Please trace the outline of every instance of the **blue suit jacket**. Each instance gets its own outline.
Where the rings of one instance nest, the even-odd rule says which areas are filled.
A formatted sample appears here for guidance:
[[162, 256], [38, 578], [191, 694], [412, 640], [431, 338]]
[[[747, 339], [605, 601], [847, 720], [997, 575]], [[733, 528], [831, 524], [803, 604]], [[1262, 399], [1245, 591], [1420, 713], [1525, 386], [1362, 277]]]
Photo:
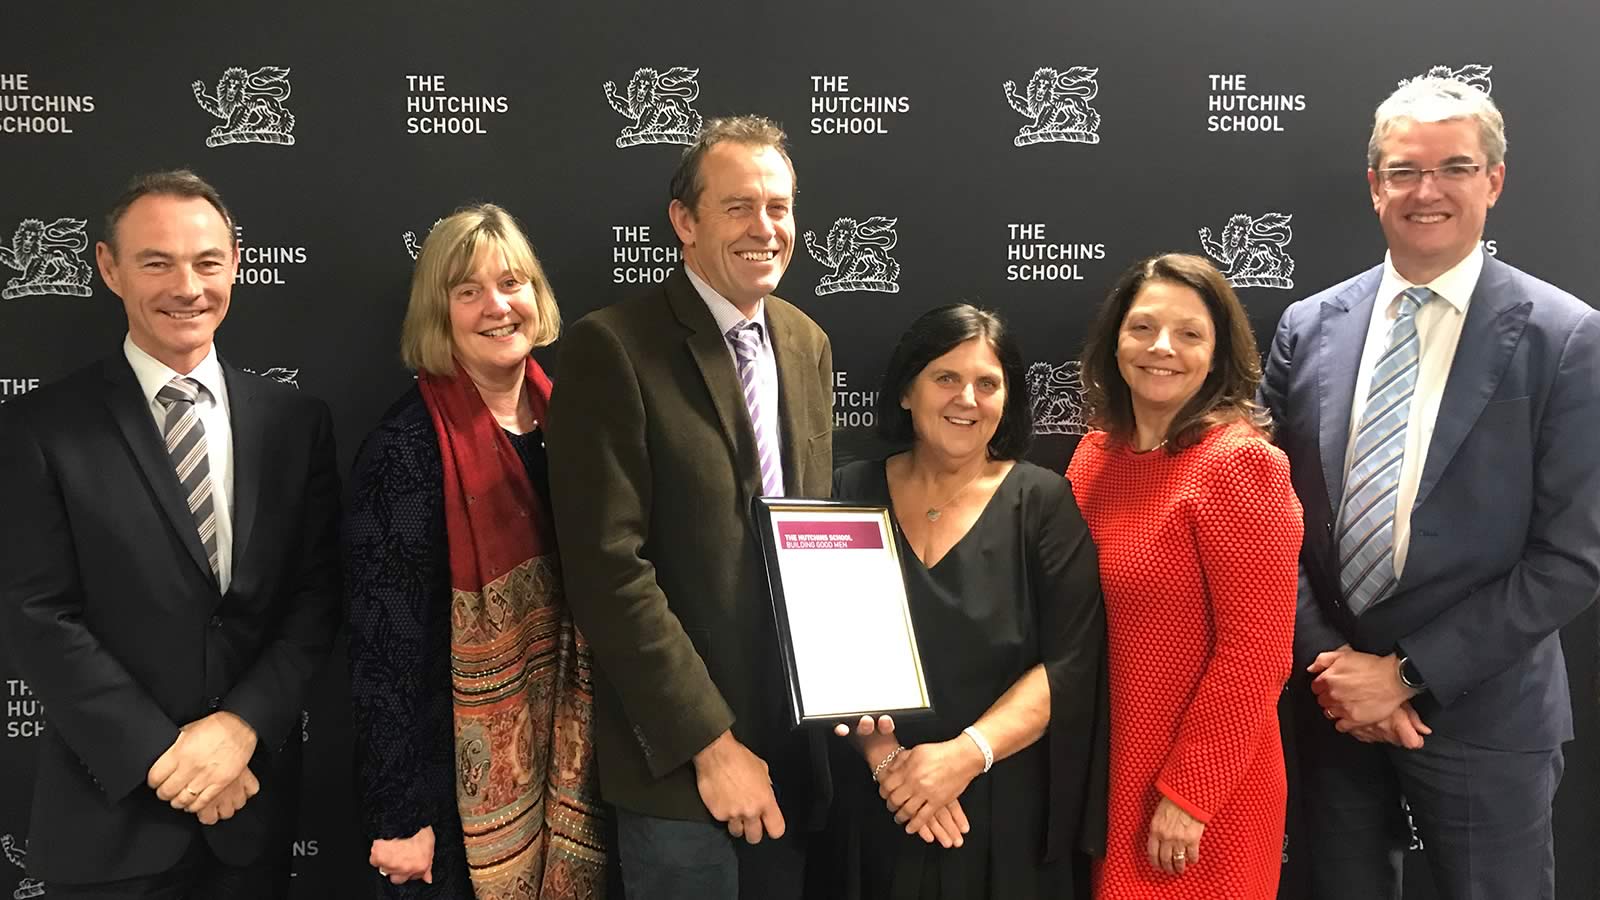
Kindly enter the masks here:
[[1295, 649], [1302, 670], [1320, 652], [1348, 643], [1364, 652], [1409, 654], [1430, 688], [1412, 702], [1429, 727], [1460, 740], [1494, 749], [1527, 750], [1550, 748], [1573, 737], [1569, 690], [1558, 630], [1588, 607], [1600, 589], [1600, 468], [1595, 455], [1600, 439], [1600, 314], [1571, 295], [1488, 256], [1469, 306], [1424, 465], [1412, 518], [1407, 564], [1395, 593], [1357, 617], [1348, 612], [1340, 587], [1334, 524], [1340, 498], [1356, 374], [1383, 269], [1379, 266], [1291, 306], [1281, 318], [1265, 370], [1261, 400], [1273, 413], [1305, 517]]

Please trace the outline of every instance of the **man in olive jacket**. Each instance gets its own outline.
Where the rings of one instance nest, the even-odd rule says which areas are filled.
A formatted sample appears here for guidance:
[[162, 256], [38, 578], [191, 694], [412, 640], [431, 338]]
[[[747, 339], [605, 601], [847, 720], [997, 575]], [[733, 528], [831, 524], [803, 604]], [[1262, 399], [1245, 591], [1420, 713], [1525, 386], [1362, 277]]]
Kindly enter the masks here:
[[749, 504], [759, 495], [827, 497], [831, 487], [831, 349], [826, 335], [799, 309], [772, 295], [792, 255], [794, 178], [781, 130], [764, 118], [740, 117], [710, 121], [675, 173], [669, 215], [683, 246], [685, 268], [648, 295], [595, 312], [573, 325], [563, 341], [547, 430], [552, 490], [569, 604], [596, 657], [596, 740], [603, 796], [618, 808], [618, 850], [629, 900], [799, 897], [804, 864], [803, 824], [827, 790], [806, 735], [790, 732], [775, 629]]

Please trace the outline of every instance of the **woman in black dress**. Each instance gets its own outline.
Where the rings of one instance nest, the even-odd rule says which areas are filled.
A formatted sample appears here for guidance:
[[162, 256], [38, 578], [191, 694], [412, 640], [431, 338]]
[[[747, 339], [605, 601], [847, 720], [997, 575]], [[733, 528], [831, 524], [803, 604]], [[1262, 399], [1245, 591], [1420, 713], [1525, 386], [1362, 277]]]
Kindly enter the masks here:
[[357, 453], [344, 527], [353, 712], [358, 776], [376, 895], [397, 898], [595, 898], [604, 894], [604, 860], [590, 736], [589, 652], [566, 610], [552, 526], [541, 424], [551, 385], [529, 351], [554, 340], [561, 325], [553, 294], [527, 239], [505, 210], [486, 204], [462, 209], [434, 226], [419, 255], [401, 341], [403, 357], [418, 379], [391, 408]]
[[891, 507], [920, 650], [934, 705], [934, 717], [851, 738], [848, 753], [836, 752], [835, 872], [846, 884], [822, 876], [826, 892], [845, 897], [1069, 900], [1087, 896], [1088, 855], [1103, 848], [1105, 746], [1103, 680], [1104, 621], [1096, 554], [1067, 482], [1059, 475], [1019, 459], [1031, 436], [1031, 407], [1019, 353], [998, 315], [965, 304], [938, 308], [917, 319], [897, 345], [880, 388], [877, 425], [884, 437], [910, 449], [884, 459], [848, 464], [835, 475], [835, 498]]

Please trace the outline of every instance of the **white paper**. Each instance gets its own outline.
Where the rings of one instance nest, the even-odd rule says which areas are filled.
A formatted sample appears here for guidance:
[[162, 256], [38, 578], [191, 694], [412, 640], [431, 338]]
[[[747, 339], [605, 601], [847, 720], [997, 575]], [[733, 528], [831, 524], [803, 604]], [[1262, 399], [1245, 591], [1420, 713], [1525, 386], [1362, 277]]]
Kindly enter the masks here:
[[920, 708], [930, 705], [923, 682], [892, 533], [886, 529], [886, 516], [880, 512], [831, 510], [780, 510], [771, 513], [803, 714], [806, 718]]

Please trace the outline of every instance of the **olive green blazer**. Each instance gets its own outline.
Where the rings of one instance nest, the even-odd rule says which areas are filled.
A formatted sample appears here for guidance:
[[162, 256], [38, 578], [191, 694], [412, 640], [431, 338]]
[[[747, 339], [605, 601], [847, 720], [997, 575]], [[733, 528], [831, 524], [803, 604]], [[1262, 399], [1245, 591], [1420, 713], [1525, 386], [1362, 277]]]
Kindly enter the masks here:
[[[681, 270], [646, 296], [591, 313], [570, 327], [561, 342], [546, 430], [553, 504], [569, 604], [595, 660], [595, 739], [604, 799], [632, 811], [661, 817], [710, 820], [698, 794], [691, 757], [727, 729], [771, 765], [786, 818], [804, 814], [791, 806], [817, 778], [789, 733], [783, 679], [759, 546], [748, 510], [761, 487], [752, 428], [730, 352], [709, 309]], [[781, 450], [787, 495], [826, 498], [832, 489], [831, 347], [821, 328], [795, 306], [770, 295], [763, 304], [778, 373]]]

